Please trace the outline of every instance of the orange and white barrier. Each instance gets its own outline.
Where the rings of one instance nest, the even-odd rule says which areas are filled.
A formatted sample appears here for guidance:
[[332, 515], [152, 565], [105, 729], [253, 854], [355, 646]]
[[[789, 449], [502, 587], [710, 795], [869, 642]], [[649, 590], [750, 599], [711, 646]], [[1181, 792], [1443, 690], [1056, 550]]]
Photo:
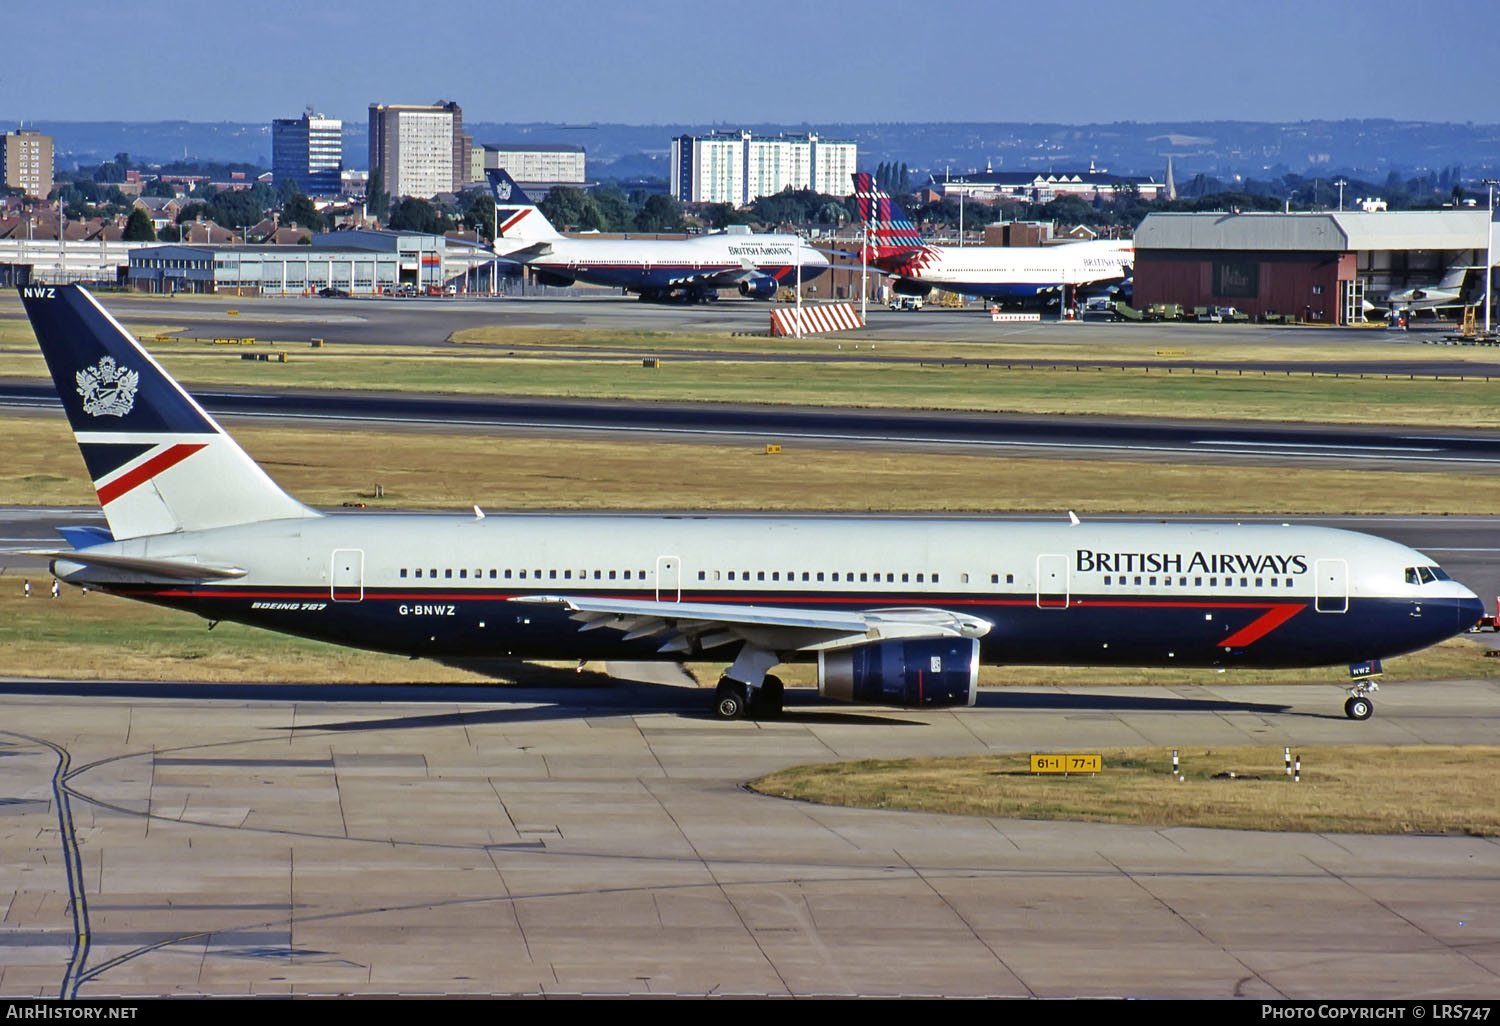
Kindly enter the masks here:
[[993, 322], [1040, 322], [1041, 318], [1040, 313], [1006, 313], [995, 311], [991, 311], [991, 318]]
[[846, 303], [815, 305], [806, 304], [800, 309], [801, 324], [800, 333], [798, 327], [799, 311], [794, 307], [772, 310], [771, 315], [771, 337], [781, 337], [857, 329], [863, 327], [864, 323], [854, 305]]

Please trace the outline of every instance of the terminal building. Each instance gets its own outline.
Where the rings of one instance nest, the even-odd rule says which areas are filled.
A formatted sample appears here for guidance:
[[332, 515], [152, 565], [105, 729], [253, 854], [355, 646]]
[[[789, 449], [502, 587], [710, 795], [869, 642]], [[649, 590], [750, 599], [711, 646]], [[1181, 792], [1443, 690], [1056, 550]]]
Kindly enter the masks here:
[[1177, 303], [1186, 307], [1231, 306], [1255, 317], [1270, 314], [1288, 315], [1315, 323], [1352, 324], [1364, 320], [1368, 311], [1389, 309], [1391, 293], [1435, 285], [1452, 269], [1469, 268], [1475, 301], [1483, 301], [1483, 266], [1487, 260], [1489, 214], [1485, 210], [1291, 213], [1151, 213], [1136, 230], [1133, 305], [1139, 309], [1155, 303]]

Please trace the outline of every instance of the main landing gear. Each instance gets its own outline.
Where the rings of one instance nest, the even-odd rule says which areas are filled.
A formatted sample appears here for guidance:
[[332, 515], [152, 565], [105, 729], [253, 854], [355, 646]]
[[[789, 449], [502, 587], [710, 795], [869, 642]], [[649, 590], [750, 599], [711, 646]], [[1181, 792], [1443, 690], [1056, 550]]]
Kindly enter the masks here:
[[1346, 701], [1344, 707], [1345, 715], [1352, 720], [1361, 721], [1369, 719], [1373, 713], [1373, 703], [1369, 696], [1373, 692], [1378, 691], [1378, 683], [1372, 679], [1367, 679], [1358, 680], [1349, 690], [1350, 697]]
[[743, 718], [762, 719], [772, 719], [781, 716], [783, 708], [784, 686], [780, 679], [772, 675], [766, 675], [758, 688], [752, 688], [727, 676], [721, 678], [717, 686], [714, 710], [716, 718], [723, 720], [731, 720]]

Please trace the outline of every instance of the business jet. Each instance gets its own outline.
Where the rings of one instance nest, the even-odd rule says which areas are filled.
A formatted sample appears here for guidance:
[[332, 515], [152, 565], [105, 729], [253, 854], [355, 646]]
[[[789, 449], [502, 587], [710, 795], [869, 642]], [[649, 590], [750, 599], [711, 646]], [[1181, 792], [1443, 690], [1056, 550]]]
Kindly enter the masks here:
[[737, 289], [742, 296], [771, 300], [781, 289], [814, 279], [829, 268], [828, 258], [795, 235], [751, 233], [747, 226], [733, 226], [721, 232], [680, 240], [629, 239], [623, 240], [592, 239], [563, 236], [502, 168], [487, 170], [497, 207], [498, 237], [495, 244], [496, 254], [533, 270], [539, 284], [567, 287], [577, 282], [616, 287], [638, 294], [641, 300], [703, 302], [718, 299], [719, 289]]
[[1463, 302], [1470, 271], [1479, 271], [1481, 267], [1455, 266], [1446, 269], [1438, 283], [1415, 286], [1391, 292], [1384, 307], [1372, 304], [1371, 309], [1375, 311], [1407, 311], [1430, 310], [1434, 312], [1446, 308], [1458, 308], [1482, 303], [1482, 297], [1476, 296], [1468, 303]]
[[414, 657], [510, 657], [526, 659], [713, 660], [727, 665], [713, 697], [717, 717], [776, 716], [782, 709], [783, 685], [770, 671], [784, 662], [816, 662], [818, 691], [827, 698], [918, 708], [973, 705], [981, 659], [992, 663], [1226, 668], [1352, 665], [1348, 717], [1368, 718], [1377, 660], [1422, 648], [1470, 628], [1484, 612], [1477, 597], [1416, 550], [1367, 534], [1305, 526], [1081, 522], [1075, 516], [1035, 522], [847, 517], [612, 515], [402, 515], [319, 512], [285, 493], [84, 288], [31, 284], [20, 292], [108, 524], [60, 529], [71, 546], [40, 551], [61, 581], [193, 613], [325, 641]]
[[1134, 260], [1133, 242], [1126, 240], [1096, 240], [1041, 247], [953, 247], [927, 244], [894, 199], [874, 185], [873, 177], [866, 173], [854, 173], [857, 208], [866, 230], [865, 262], [892, 276], [891, 288], [896, 294], [925, 297], [935, 288], [1021, 306], [1051, 306], [1063, 300], [1122, 292], [1130, 282]]

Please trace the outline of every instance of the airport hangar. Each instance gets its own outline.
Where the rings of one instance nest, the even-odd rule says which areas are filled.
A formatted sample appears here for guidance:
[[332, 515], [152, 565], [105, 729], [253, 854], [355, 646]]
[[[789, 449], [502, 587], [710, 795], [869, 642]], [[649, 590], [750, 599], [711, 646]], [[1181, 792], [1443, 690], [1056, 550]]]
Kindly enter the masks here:
[[415, 232], [362, 230], [323, 233], [312, 236], [311, 245], [194, 245], [172, 244], [134, 249], [128, 254], [128, 285], [135, 290], [157, 293], [189, 292], [249, 295], [304, 295], [330, 288], [356, 295], [373, 295], [405, 284], [420, 288], [445, 285], [468, 276], [468, 289], [488, 289], [494, 255], [487, 247], [438, 235]]
[[1186, 307], [1231, 306], [1254, 317], [1270, 314], [1291, 315], [1313, 323], [1354, 324], [1364, 320], [1365, 302], [1384, 308], [1390, 292], [1437, 283], [1449, 267], [1483, 267], [1487, 256], [1487, 210], [1444, 210], [1434, 211], [1290, 213], [1234, 212], [1151, 213], [1136, 230], [1133, 305], [1140, 309], [1154, 303], [1176, 303]]

